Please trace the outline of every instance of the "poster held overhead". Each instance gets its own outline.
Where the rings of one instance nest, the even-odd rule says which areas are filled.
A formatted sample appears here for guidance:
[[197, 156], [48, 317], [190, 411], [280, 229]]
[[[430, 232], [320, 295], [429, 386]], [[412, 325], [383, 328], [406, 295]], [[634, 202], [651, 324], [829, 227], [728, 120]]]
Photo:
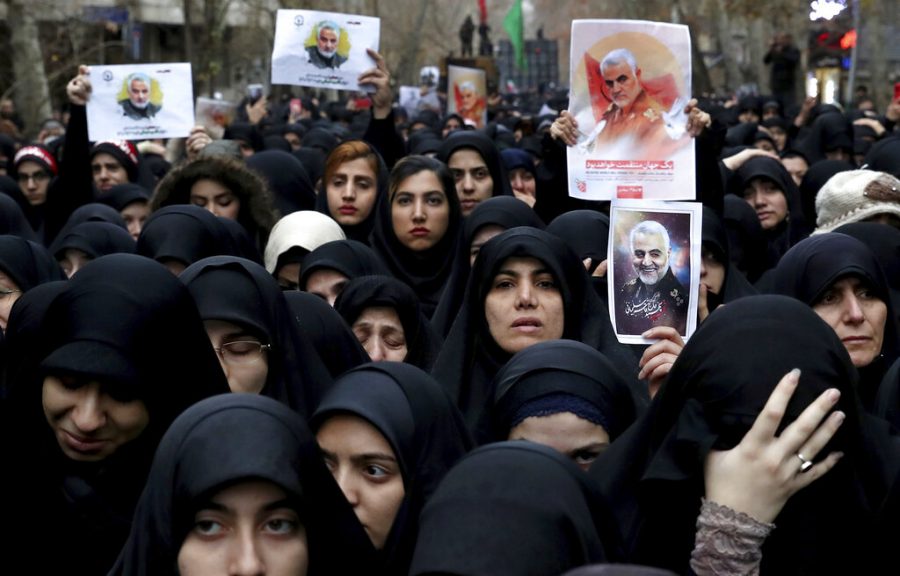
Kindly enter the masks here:
[[484, 127], [487, 123], [487, 100], [486, 75], [484, 70], [450, 65], [448, 69], [448, 101], [447, 112], [459, 114], [468, 123], [479, 129]]
[[591, 200], [609, 200], [615, 198], [670, 200], [695, 198], [694, 141], [686, 131], [687, 117], [683, 110], [691, 98], [691, 45], [688, 26], [650, 22], [621, 20], [576, 20], [572, 23], [570, 63], [570, 97], [569, 110], [578, 124], [579, 135], [577, 144], [567, 149], [570, 197]]

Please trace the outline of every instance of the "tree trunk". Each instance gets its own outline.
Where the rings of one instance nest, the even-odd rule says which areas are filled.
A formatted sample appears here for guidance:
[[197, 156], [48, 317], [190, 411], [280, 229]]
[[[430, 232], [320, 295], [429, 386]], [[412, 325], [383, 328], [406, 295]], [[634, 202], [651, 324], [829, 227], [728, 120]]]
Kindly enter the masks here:
[[34, 136], [42, 120], [51, 117], [51, 104], [37, 24], [29, 4], [21, 0], [8, 3], [8, 23], [11, 33], [10, 41], [12, 52], [16, 56], [13, 60], [13, 69], [16, 80], [13, 97], [25, 123], [25, 130], [30, 136]]
[[417, 66], [422, 33], [426, 14], [430, 10], [431, 0], [421, 0], [419, 3], [419, 11], [416, 18], [416, 25], [411, 33], [409, 42], [406, 43], [407, 48], [403, 53], [397, 67], [398, 80], [405, 84], [418, 85], [418, 75]]

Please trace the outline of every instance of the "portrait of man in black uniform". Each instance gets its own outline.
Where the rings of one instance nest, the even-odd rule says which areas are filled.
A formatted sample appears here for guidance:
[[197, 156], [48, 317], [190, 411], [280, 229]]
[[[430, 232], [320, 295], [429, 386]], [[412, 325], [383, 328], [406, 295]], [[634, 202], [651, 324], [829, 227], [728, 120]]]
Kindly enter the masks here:
[[309, 62], [320, 69], [338, 69], [343, 63], [347, 61], [347, 57], [338, 53], [338, 44], [340, 40], [341, 29], [336, 23], [325, 21], [317, 24], [316, 44], [306, 48], [309, 58]]
[[153, 104], [150, 99], [152, 83], [151, 79], [147, 74], [141, 73], [133, 73], [128, 76], [126, 80], [126, 86], [127, 98], [123, 99], [118, 102], [122, 109], [123, 115], [134, 120], [138, 120], [152, 118], [160, 111], [161, 105]]

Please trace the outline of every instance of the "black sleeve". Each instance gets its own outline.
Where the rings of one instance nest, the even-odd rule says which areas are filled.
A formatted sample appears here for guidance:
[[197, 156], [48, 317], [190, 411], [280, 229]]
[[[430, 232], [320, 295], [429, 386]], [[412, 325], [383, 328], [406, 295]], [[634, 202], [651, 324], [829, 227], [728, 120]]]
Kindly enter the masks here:
[[397, 162], [406, 155], [405, 144], [395, 127], [394, 113], [392, 109], [385, 119], [377, 120], [372, 112], [367, 129], [362, 139], [372, 145], [381, 155], [389, 169], [392, 169]]
[[697, 200], [710, 208], [721, 217], [723, 213], [725, 188], [723, 179], [720, 171], [718, 159], [723, 149], [727, 130], [724, 124], [714, 118], [712, 124], [696, 138], [695, 159]]
[[71, 214], [79, 207], [94, 200], [92, 175], [90, 164], [90, 144], [88, 140], [88, 130], [85, 106], [72, 105], [69, 122], [66, 129], [63, 155], [58, 176], [49, 189], [45, 212], [45, 242], [49, 245], [65, 224]]

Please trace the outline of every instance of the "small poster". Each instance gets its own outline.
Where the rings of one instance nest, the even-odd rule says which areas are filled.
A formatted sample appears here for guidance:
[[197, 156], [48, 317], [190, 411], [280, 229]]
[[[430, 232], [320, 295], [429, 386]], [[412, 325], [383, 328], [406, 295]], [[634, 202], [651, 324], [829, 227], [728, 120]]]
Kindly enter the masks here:
[[97, 65], [90, 68], [92, 92], [87, 105], [88, 132], [90, 141], [115, 140], [138, 140], [162, 138], [187, 137], [194, 124], [194, 106], [190, 63], [167, 63], [159, 64]]
[[374, 87], [360, 86], [357, 81], [362, 73], [375, 67], [375, 62], [367, 53], [367, 49], [379, 51], [380, 31], [380, 19], [375, 17], [306, 10], [278, 10], [272, 60], [272, 84], [283, 84], [357, 91], [362, 90], [374, 91]]
[[202, 97], [197, 98], [195, 115], [197, 124], [206, 128], [210, 136], [215, 139], [220, 139], [223, 137], [225, 128], [233, 121], [236, 113], [236, 105], [232, 102]]
[[610, 217], [608, 302], [615, 331], [620, 342], [631, 344], [653, 343], [640, 335], [656, 326], [673, 326], [686, 342], [696, 328], [700, 277], [702, 204], [693, 202], [669, 202], [613, 199], [611, 206]]
[[570, 111], [577, 121], [579, 136], [577, 144], [568, 148], [569, 195], [580, 199], [603, 200], [618, 198], [669, 200], [695, 198], [694, 142], [686, 131], [687, 117], [683, 110], [691, 98], [691, 45], [688, 27], [683, 25], [623, 20], [576, 20], [572, 22], [570, 65]]
[[487, 122], [487, 102], [486, 75], [484, 70], [449, 65], [448, 70], [448, 85], [450, 93], [448, 99], [448, 113], [457, 113], [469, 124], [477, 128], [484, 128]]
[[399, 86], [399, 105], [406, 110], [407, 114], [412, 119], [417, 113], [420, 96], [420, 88], [417, 86]]

